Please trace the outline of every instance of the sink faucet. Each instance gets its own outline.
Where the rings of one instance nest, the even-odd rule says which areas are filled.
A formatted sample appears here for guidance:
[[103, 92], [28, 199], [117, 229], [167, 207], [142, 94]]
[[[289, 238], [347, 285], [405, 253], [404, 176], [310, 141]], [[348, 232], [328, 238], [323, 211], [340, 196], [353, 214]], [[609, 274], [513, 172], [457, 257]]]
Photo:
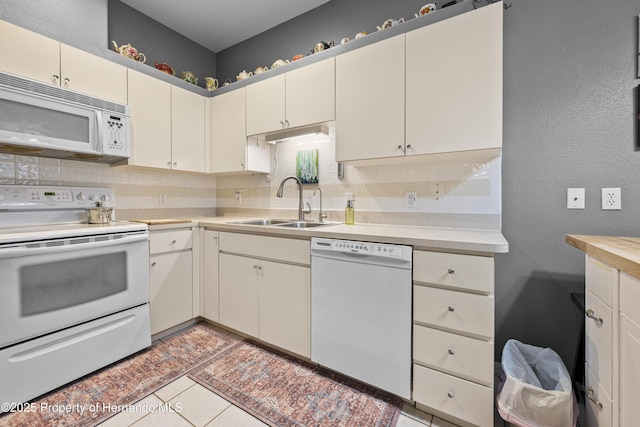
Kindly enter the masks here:
[[322, 190], [318, 187], [317, 186], [314, 190], [313, 195], [315, 195], [317, 190], [320, 194], [320, 205], [319, 209], [318, 218], [319, 222], [323, 222], [323, 219], [328, 217], [327, 216], [326, 212], [323, 212], [322, 207]]
[[281, 183], [277, 191], [276, 196], [280, 198], [283, 196], [283, 191], [285, 182], [289, 180], [295, 180], [298, 186], [299, 192], [298, 220], [303, 221], [305, 213], [310, 213], [311, 211], [310, 205], [307, 202], [308, 209], [304, 209], [303, 207], [302, 186], [302, 182], [297, 177], [292, 175], [284, 178]]

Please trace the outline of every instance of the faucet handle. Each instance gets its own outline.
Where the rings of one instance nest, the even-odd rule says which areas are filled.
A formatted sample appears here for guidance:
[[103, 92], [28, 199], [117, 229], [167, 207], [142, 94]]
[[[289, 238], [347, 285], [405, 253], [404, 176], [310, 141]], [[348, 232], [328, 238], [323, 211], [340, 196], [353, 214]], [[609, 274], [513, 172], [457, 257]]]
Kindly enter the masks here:
[[306, 204], [307, 208], [302, 210], [302, 213], [305, 214], [311, 213], [311, 207], [309, 203], [307, 202], [304, 203]]
[[319, 222], [323, 222], [322, 220], [327, 218], [328, 217], [326, 212], [321, 211], [320, 210], [318, 214], [319, 220]]

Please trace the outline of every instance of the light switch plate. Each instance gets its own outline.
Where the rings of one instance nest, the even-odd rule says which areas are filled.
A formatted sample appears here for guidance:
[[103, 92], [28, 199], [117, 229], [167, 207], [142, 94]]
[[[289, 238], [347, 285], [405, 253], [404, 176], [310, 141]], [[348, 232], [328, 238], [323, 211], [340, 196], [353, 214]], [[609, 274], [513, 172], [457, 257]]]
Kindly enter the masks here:
[[567, 188], [567, 209], [585, 209], [585, 188]]

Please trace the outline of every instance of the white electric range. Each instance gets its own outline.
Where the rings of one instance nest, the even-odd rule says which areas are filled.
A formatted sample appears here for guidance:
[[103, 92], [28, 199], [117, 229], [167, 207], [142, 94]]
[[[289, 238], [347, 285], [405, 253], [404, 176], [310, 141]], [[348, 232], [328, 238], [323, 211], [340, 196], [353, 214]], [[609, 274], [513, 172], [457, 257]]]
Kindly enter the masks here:
[[0, 185], [0, 402], [20, 404], [149, 346], [151, 342], [149, 311], [149, 237], [146, 224], [114, 221], [107, 224], [87, 224], [85, 209], [94, 206], [97, 200], [108, 206], [113, 203], [113, 192], [108, 188]]

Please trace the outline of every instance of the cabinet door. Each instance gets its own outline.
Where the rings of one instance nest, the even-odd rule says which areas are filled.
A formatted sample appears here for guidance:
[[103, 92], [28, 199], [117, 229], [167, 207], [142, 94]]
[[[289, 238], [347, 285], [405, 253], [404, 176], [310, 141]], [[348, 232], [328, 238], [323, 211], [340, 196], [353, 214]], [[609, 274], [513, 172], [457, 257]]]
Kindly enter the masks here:
[[502, 147], [502, 20], [503, 14], [502, 5], [498, 3], [475, 11], [462, 14], [410, 32], [406, 34], [406, 134], [407, 154], [437, 153]]
[[131, 109], [131, 157], [128, 163], [134, 165], [161, 168], [167, 169], [171, 167], [171, 85], [161, 80], [153, 78], [139, 72], [129, 69], [128, 73], [129, 89], [129, 105]]
[[335, 58], [330, 58], [286, 73], [286, 119], [290, 128], [335, 120]]
[[0, 20], [0, 70], [17, 75], [58, 86], [60, 79], [60, 46], [59, 42], [5, 21]]
[[257, 260], [249, 258], [221, 253], [219, 257], [219, 313], [220, 323], [254, 337], [259, 337], [259, 301]]
[[246, 169], [246, 158], [247, 148], [245, 108], [245, 87], [212, 98], [211, 103], [212, 118], [211, 122], [212, 146], [212, 173], [218, 173], [242, 171]]
[[209, 230], [205, 230], [204, 235], [204, 317], [209, 320], [219, 322], [219, 304], [218, 291], [219, 287], [218, 274], [219, 269], [218, 250], [218, 232]]
[[172, 169], [195, 172], [205, 172], [205, 97], [175, 86], [171, 86], [172, 95], [171, 128], [171, 137]]
[[280, 130], [286, 127], [285, 122], [285, 75], [283, 74], [246, 86], [246, 135], [255, 135]]
[[260, 339], [292, 352], [308, 358], [310, 357], [310, 268], [265, 261], [259, 261], [260, 287]]
[[621, 316], [620, 369], [620, 426], [628, 426], [635, 425], [640, 418], [640, 407], [638, 404], [640, 397], [640, 327], [624, 316]]
[[193, 276], [192, 265], [192, 251], [154, 255], [151, 257], [150, 292], [151, 334], [157, 333], [192, 319], [193, 315], [192, 306], [192, 280]]
[[403, 156], [405, 140], [405, 35], [399, 35], [359, 49], [345, 53], [336, 57], [336, 161], [342, 161]]
[[119, 64], [61, 43], [60, 51], [61, 75], [61, 85], [66, 88], [123, 104], [127, 104], [128, 100], [127, 93], [127, 68]]

